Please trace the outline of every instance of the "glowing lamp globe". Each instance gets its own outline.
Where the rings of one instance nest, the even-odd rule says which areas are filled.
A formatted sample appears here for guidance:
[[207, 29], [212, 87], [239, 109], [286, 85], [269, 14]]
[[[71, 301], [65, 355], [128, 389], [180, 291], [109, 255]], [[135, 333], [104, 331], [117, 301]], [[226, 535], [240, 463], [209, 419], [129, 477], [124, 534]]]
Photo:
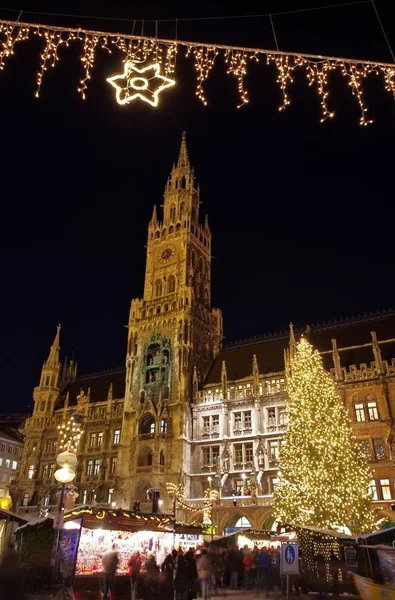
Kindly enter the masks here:
[[57, 462], [60, 467], [68, 466], [72, 468], [76, 467], [77, 461], [77, 457], [75, 454], [68, 451], [64, 451], [59, 454], [56, 459]]
[[55, 479], [60, 483], [65, 484], [70, 483], [75, 477], [76, 473], [74, 469], [69, 467], [70, 466], [66, 465], [61, 468], [56, 470], [54, 474]]

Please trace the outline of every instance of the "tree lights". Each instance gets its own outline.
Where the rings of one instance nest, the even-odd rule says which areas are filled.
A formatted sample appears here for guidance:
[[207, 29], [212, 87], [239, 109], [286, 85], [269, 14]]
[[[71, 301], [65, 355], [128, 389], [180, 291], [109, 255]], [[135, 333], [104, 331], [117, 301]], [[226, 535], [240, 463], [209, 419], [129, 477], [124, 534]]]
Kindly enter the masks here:
[[126, 105], [138, 99], [157, 107], [159, 93], [166, 88], [175, 85], [175, 79], [171, 78], [175, 71], [176, 56], [182, 52], [193, 60], [196, 74], [196, 95], [206, 105], [204, 86], [218, 58], [222, 58], [227, 72], [236, 78], [241, 107], [249, 101], [245, 81], [248, 63], [266, 59], [266, 64], [275, 68], [277, 76], [277, 82], [284, 98], [278, 110], [284, 110], [290, 103], [289, 91], [297, 69], [303, 70], [310, 86], [314, 86], [320, 100], [323, 121], [334, 116], [334, 111], [329, 107], [331, 76], [335, 71], [341, 74], [355, 97], [360, 110], [360, 125], [367, 125], [373, 121], [368, 118], [364, 87], [369, 76], [375, 74], [383, 79], [384, 88], [395, 98], [395, 65], [386, 63], [267, 50], [256, 48], [244, 48], [221, 45], [129, 35], [0, 20], [0, 70], [5, 68], [7, 59], [14, 54], [16, 45], [35, 36], [40, 37], [43, 43], [40, 55], [40, 62], [36, 78], [36, 96], [39, 96], [45, 73], [59, 62], [59, 48], [73, 43], [83, 46], [80, 59], [83, 72], [77, 90], [85, 98], [92, 71], [100, 49], [111, 53], [117, 49], [124, 57], [124, 73], [107, 79], [116, 89], [117, 103]]
[[374, 528], [377, 519], [370, 507], [372, 498], [369, 489], [369, 483], [372, 477], [366, 459], [357, 440], [353, 435], [346, 410], [342, 404], [331, 376], [323, 367], [321, 357], [303, 337], [291, 359], [287, 380], [288, 397], [287, 406], [289, 422], [280, 453], [280, 465], [279, 482], [274, 492], [276, 518], [282, 522], [294, 525], [307, 525], [330, 529], [345, 526], [357, 533]]
[[81, 425], [75, 419], [73, 414], [66, 422], [58, 426], [59, 434], [59, 449], [63, 449], [72, 452], [77, 452], [78, 447], [81, 436]]

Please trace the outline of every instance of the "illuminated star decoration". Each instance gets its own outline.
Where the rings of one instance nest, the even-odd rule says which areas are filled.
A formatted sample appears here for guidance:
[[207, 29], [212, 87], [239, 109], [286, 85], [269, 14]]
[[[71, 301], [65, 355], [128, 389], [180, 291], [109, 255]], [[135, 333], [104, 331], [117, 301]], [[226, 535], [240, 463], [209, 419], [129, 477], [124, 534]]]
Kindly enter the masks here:
[[160, 92], [169, 87], [175, 85], [175, 80], [170, 79], [160, 74], [160, 64], [152, 64], [140, 69], [131, 61], [126, 61], [124, 67], [124, 73], [120, 75], [116, 75], [106, 79], [116, 90], [116, 99], [119, 104], [127, 104], [138, 98], [154, 106], [158, 105], [159, 96]]

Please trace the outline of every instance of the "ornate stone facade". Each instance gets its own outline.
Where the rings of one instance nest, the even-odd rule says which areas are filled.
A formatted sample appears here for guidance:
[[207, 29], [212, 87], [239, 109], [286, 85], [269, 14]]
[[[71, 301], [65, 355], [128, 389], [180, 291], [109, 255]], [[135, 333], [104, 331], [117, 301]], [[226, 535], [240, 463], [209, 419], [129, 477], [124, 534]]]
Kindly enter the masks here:
[[[286, 428], [286, 363], [295, 343], [295, 333], [269, 337], [222, 349], [222, 317], [220, 309], [211, 308], [211, 234], [207, 217], [202, 225], [199, 218], [200, 194], [189, 160], [184, 134], [180, 154], [165, 187], [162, 221], [155, 207], [148, 228], [144, 298], [132, 300], [129, 317], [126, 368], [78, 378], [75, 363], [60, 365], [60, 326], [43, 369], [39, 385], [34, 390], [34, 411], [25, 428], [26, 438], [19, 479], [14, 491], [22, 510], [34, 512], [55, 503], [56, 488], [53, 477], [57, 452], [57, 427], [76, 410], [85, 416], [84, 433], [79, 446], [77, 477], [78, 503], [111, 503], [130, 509], [137, 499], [142, 509], [151, 509], [146, 497], [147, 488], [160, 489], [163, 511], [172, 512], [173, 504], [166, 491], [166, 482], [184, 483], [187, 498], [194, 501], [196, 512], [186, 513], [178, 507], [176, 516], [189, 520], [200, 519], [205, 489], [215, 486], [219, 492], [219, 500], [213, 507], [213, 518], [220, 532], [243, 516], [255, 527], [269, 527], [273, 524], [272, 495], [277, 478], [279, 445]], [[324, 363], [337, 382], [355, 431], [369, 457], [373, 471], [372, 488], [384, 513], [391, 514], [394, 503], [395, 333], [395, 313], [309, 328], [304, 332], [323, 355]]]

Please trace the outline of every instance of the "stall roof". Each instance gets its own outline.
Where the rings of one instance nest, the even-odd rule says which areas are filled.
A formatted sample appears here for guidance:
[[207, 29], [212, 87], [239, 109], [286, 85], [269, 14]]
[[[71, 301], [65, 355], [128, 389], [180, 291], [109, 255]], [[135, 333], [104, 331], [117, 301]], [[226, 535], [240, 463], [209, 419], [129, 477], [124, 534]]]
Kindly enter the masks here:
[[46, 517], [42, 518], [35, 518], [30, 520], [26, 522], [15, 530], [15, 534], [22, 531], [26, 528], [30, 527], [34, 527], [43, 524], [47, 522], [48, 523], [53, 521], [53, 517]]
[[18, 521], [22, 523], [26, 523], [27, 521], [28, 520], [10, 511], [3, 509], [0, 508], [0, 519], [6, 519]]
[[249, 528], [243, 528], [236, 531], [226, 535], [218, 537], [212, 542], [222, 542], [234, 539], [238, 535], [243, 535], [248, 538], [252, 540], [256, 540], [275, 537], [281, 537], [281, 534], [274, 531], [264, 530], [260, 530]]
[[88, 528], [115, 529], [129, 531], [149, 530], [156, 531], [161, 531], [166, 530], [177, 533], [199, 534], [204, 533], [206, 526], [202, 524], [175, 521], [173, 515], [153, 513], [145, 513], [126, 510], [119, 508], [110, 509], [97, 506], [89, 506], [87, 505], [66, 511], [64, 517], [66, 521], [80, 516], [84, 516], [84, 525]]
[[[327, 535], [339, 539], [355, 539], [355, 536], [351, 535], [335, 530], [325, 529], [312, 526], [295, 526], [294, 529], [295, 531], [300, 530], [307, 530], [317, 534]], [[292, 530], [292, 526], [291, 527]]]
[[358, 536], [357, 541], [358, 543], [362, 542], [366, 544], [370, 542], [374, 545], [382, 543], [384, 541], [388, 540], [389, 543], [395, 541], [395, 527], [391, 527], [374, 532]]

